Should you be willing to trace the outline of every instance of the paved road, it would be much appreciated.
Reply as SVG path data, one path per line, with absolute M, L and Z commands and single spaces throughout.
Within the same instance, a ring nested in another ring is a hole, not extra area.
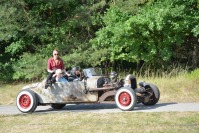
M 61 110 L 57 110 L 53 109 L 49 106 L 38 106 L 34 113 L 47 113 L 74 112 L 85 112 L 104 113 L 109 113 L 118 112 L 122 112 L 120 109 L 119 110 L 115 104 L 80 104 L 78 105 L 67 105 Z M 199 103 L 159 103 L 153 106 L 145 106 L 141 104 L 137 104 L 133 111 L 127 111 L 130 112 L 181 112 L 190 111 L 199 112 Z M 0 105 L 0 115 L 5 114 L 24 114 L 19 111 L 16 106 L 8 106 Z

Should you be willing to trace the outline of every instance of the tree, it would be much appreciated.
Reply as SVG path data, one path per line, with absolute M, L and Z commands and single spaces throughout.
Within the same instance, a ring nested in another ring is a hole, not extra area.
M 0 4 L 2 8 L 1 13 L 4 19 L 5 20 L 0 22 L 1 27 L 0 34 L 1 52 L 5 54 L 0 54 L 0 58 L 3 60 L 0 65 L 1 69 L 4 70 L 9 66 L 10 72 L 10 78 L 19 79 L 29 79 L 41 77 L 46 74 L 46 65 L 43 60 L 51 56 L 51 53 L 54 48 L 58 48 L 62 54 L 62 56 L 67 58 L 71 54 L 76 56 L 76 59 L 84 50 L 86 55 L 91 54 L 89 50 L 91 46 L 88 42 L 90 38 L 94 37 L 95 30 L 100 26 L 100 22 L 99 15 L 103 12 L 106 2 L 101 0 L 90 0 L 86 1 L 68 0 L 55 1 L 53 0 L 20 0 L 16 1 L 4 1 Z M 2 71 L 0 74 L 2 75 L 6 75 L 4 78 L 0 77 L 1 80 L 8 79 L 7 75 Z M 79 59 L 81 63 L 83 59 Z M 42 70 L 34 70 L 40 68 Z M 8 28 L 4 27 L 5 24 Z M 4 33 L 6 29 L 6 35 Z M 85 63 L 81 65 L 85 65 Z
M 98 48 L 103 47 L 109 47 L 112 49 L 111 56 L 111 61 L 118 60 L 125 60 L 129 62 L 138 62 L 138 63 L 142 60 L 146 63 L 154 66 L 155 67 L 161 66 L 171 61 L 171 59 L 179 59 L 175 57 L 178 53 L 178 48 L 186 45 L 185 41 L 188 36 L 190 36 L 197 39 L 198 33 L 196 30 L 198 26 L 198 17 L 199 15 L 196 0 L 183 1 L 179 0 L 175 1 L 171 0 L 160 0 L 156 2 L 150 2 L 146 4 L 134 15 L 125 12 L 116 6 L 112 6 L 103 17 L 104 27 L 96 32 L 96 37 L 90 41 L 93 45 L 93 46 Z M 189 44 L 191 48 L 193 44 Z M 186 54 L 183 51 L 182 54 Z M 191 51 L 192 48 L 188 49 Z M 195 34 L 195 36 L 192 35 Z
M 65 61 L 66 67 L 73 67 L 75 64 L 81 67 L 100 66 L 104 66 L 108 69 L 112 66 L 120 67 L 120 65 L 124 66 L 128 69 L 136 63 L 138 67 L 141 62 L 156 67 L 171 63 L 188 63 L 189 66 L 197 67 L 199 64 L 198 53 L 198 40 L 199 28 L 198 21 L 199 17 L 198 10 L 198 5 L 196 0 L 157 0 L 106 0 L 62 0 L 58 1 L 50 0 L 1 0 L 0 3 L 0 57 L 0 80 L 34 79 L 43 78 L 46 74 L 46 61 L 51 55 L 53 49 L 58 47 L 62 56 Z

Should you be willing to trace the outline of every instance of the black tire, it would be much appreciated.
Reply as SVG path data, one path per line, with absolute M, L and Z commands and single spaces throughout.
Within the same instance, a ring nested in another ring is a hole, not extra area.
M 51 106 L 53 109 L 61 109 L 67 104 L 60 104 L 52 103 Z
M 123 87 L 121 88 L 117 91 L 115 96 L 115 100 L 117 107 L 124 111 L 128 111 L 132 110 L 135 106 L 137 102 L 137 98 L 135 93 L 133 89 L 128 87 Z
M 38 102 L 38 100 L 36 94 L 31 90 L 26 89 L 28 90 L 23 90 L 20 92 L 19 93 L 17 96 L 16 101 L 17 108 L 22 112 L 24 113 L 35 112 L 33 111 L 37 108 Z
M 151 89 L 150 92 L 154 95 L 152 95 L 150 100 L 147 102 L 141 102 L 145 105 L 150 106 L 154 105 L 159 101 L 160 97 L 160 92 L 157 86 L 153 84 L 149 83 L 147 83 L 148 87 L 149 85 Z

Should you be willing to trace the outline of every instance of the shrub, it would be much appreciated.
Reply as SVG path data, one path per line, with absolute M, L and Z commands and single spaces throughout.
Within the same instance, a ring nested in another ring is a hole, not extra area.
M 45 77 L 46 75 L 47 58 L 45 58 L 38 54 L 33 55 L 33 54 L 28 53 L 24 53 L 20 60 L 13 65 L 14 72 L 13 77 L 13 79 L 29 79 L 27 80 L 34 79 L 40 79 Z

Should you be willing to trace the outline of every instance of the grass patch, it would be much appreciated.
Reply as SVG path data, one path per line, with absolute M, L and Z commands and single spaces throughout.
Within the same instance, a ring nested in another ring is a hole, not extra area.
M 20 83 L 16 84 L 1 84 L 0 87 L 0 105 L 12 105 L 16 103 L 16 97 L 19 92 L 25 84 L 23 83 Z
M 199 72 L 196 68 L 196 70 L 191 72 L 183 71 L 182 71 L 177 74 L 175 72 L 171 72 L 175 74 L 170 74 L 172 73 L 164 74 L 166 75 L 160 77 L 156 76 L 152 76 L 138 77 L 139 82 L 140 81 L 144 81 L 153 83 L 159 87 L 161 95 L 160 100 L 160 102 L 198 102 L 199 100 L 199 77 L 197 73 Z
M 131 133 L 133 132 L 140 133 L 138 132 L 153 133 L 159 132 L 170 133 L 170 132 L 175 133 L 181 132 L 182 133 L 187 133 L 191 132 L 194 133 L 198 133 L 199 129 L 199 112 L 171 112 L 153 113 L 124 112 L 120 113 L 110 113 L 106 114 L 92 113 L 65 113 L 39 114 L 17 115 L 11 116 L 13 115 L 0 115 L 0 131 L 5 132 L 13 132 L 18 133 L 22 132 L 37 133 L 45 133 L 54 132 L 59 133 L 63 132 L 80 133 L 94 133 L 92 132 L 101 133 L 120 132 Z

